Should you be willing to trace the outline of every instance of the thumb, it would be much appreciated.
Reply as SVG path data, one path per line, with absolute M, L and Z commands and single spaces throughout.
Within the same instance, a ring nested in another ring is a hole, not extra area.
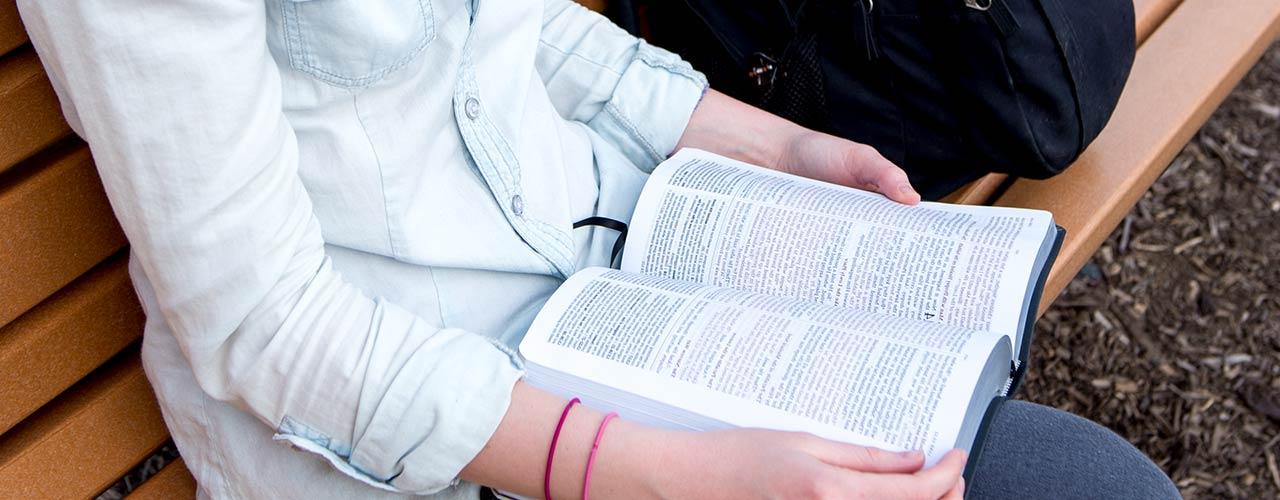
M 870 491 L 880 492 L 880 496 L 885 498 L 906 499 L 940 499 L 953 490 L 961 480 L 961 476 L 966 458 L 965 452 L 958 450 L 951 450 L 934 466 L 908 475 L 896 474 L 866 474 L 861 478 Z
M 882 449 L 824 440 L 823 444 L 814 452 L 820 460 L 834 466 L 865 472 L 892 473 L 912 473 L 920 470 L 924 464 L 924 454 L 918 451 L 894 452 Z
M 847 156 L 846 166 L 859 181 L 860 185 L 868 186 L 892 200 L 909 205 L 915 205 L 921 201 L 921 197 L 913 188 L 905 171 L 887 159 L 874 148 L 866 145 L 856 145 Z

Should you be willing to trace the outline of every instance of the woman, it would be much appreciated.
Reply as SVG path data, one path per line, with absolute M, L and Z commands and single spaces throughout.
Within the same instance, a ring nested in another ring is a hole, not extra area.
M 131 275 L 148 317 L 142 357 L 170 429 L 204 496 L 219 498 L 383 498 L 404 493 L 475 499 L 481 484 L 524 495 L 542 495 L 544 478 L 554 498 L 578 497 L 592 438 L 604 415 L 578 407 L 564 418 L 553 468 L 542 470 L 565 401 L 524 385 L 515 346 L 540 305 L 563 278 L 582 266 L 607 265 L 615 233 L 603 228 L 572 229 L 572 222 L 596 215 L 627 221 L 647 172 L 678 147 L 693 146 L 828 181 L 875 190 L 905 204 L 919 201 L 902 172 L 869 147 L 808 131 L 707 89 L 703 77 L 670 53 L 644 44 L 570 1 L 350 0 L 22 0 L 21 13 L 73 127 L 90 144 L 113 208 L 132 244 Z M 600 447 L 589 492 L 600 498 L 960 497 L 964 456 L 956 451 L 928 469 L 918 453 L 889 453 L 792 433 L 756 430 L 679 434 L 618 421 Z M 970 494 L 980 496 L 1055 491 L 1079 494 L 1176 495 L 1167 479 L 1127 443 L 1090 423 L 1037 406 L 1013 403 L 998 417 Z

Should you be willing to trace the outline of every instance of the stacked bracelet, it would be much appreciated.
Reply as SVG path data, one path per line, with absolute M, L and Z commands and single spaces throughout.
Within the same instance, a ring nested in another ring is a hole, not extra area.
M 547 500 L 551 500 L 551 475 L 554 455 L 561 432 L 571 409 L 581 401 L 575 397 L 566 404 L 562 412 L 553 434 L 547 455 L 543 481 L 543 497 Z M 583 500 L 588 500 L 589 496 L 591 476 L 598 450 L 604 433 L 610 421 L 618 417 L 617 413 L 611 412 L 604 417 L 596 432 L 588 458 L 584 475 L 582 495 Z
M 554 431 L 548 452 L 545 466 L 543 487 L 544 499 L 551 500 L 550 483 L 551 474 L 554 455 L 559 436 L 570 411 L 576 404 L 580 403 L 580 399 L 575 397 L 568 402 L 564 408 Z
M 602 439 L 605 430 L 610 421 L 619 416 L 614 411 L 605 416 L 599 427 L 595 436 L 589 456 L 585 471 L 582 495 L 583 500 L 589 500 L 590 480 L 598 449 Z

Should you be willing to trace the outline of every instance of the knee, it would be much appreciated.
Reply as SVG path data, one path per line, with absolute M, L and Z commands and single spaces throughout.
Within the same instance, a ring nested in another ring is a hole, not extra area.
M 1145 455 L 1115 433 L 1091 421 L 1047 407 L 1019 401 L 1007 401 L 994 415 L 983 447 L 974 454 L 975 464 L 969 498 L 1017 498 L 1024 497 L 1165 499 L 1181 497 L 1170 479 Z

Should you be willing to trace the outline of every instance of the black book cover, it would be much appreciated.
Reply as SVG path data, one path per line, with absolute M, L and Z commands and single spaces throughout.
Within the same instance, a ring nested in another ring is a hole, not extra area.
M 1009 395 L 1014 394 L 1022 383 L 1029 364 L 1030 352 L 1036 324 L 1038 319 L 1037 314 L 1047 278 L 1057 258 L 1067 231 L 1062 226 L 1055 226 L 1055 232 L 1054 241 L 1039 276 L 1035 277 L 1036 283 L 1030 300 L 1028 304 L 1028 318 L 1021 336 L 1021 344 L 1019 348 L 1019 355 L 1018 366 L 1011 374 L 1012 381 L 1010 386 Z
M 1011 373 L 1010 397 L 1018 388 L 1024 379 L 1029 364 L 1030 350 L 1040 303 L 1047 277 L 1055 262 L 1066 234 L 1066 229 L 1056 225 L 1054 241 L 1040 275 L 1036 277 L 1036 282 L 1029 305 L 1029 319 L 1024 327 L 1020 349 L 1019 366 Z M 987 406 L 975 437 L 963 474 L 966 483 L 972 484 L 974 471 L 981 458 L 988 433 L 995 416 L 1010 396 L 997 396 Z

